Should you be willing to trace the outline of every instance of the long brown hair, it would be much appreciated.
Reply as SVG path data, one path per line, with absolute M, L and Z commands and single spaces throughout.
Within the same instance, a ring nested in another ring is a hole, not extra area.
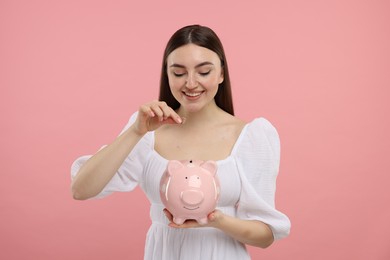
M 189 25 L 180 29 L 173 34 L 168 42 L 164 52 L 161 74 L 159 100 L 164 101 L 172 108 L 175 110 L 180 107 L 180 103 L 175 99 L 170 90 L 167 72 L 167 58 L 171 52 L 182 46 L 190 43 L 209 49 L 214 52 L 219 56 L 224 75 L 224 80 L 219 86 L 215 99 L 216 105 L 233 116 L 234 114 L 231 85 L 229 75 L 228 66 L 223 46 L 219 38 L 213 30 L 207 27 L 198 25 Z

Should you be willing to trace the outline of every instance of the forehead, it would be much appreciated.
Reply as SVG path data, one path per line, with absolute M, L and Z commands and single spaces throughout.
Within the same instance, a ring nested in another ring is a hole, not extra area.
M 209 49 L 193 44 L 187 44 L 176 49 L 168 55 L 167 60 L 167 65 L 169 66 L 173 64 L 178 64 L 190 67 L 206 61 L 211 62 L 216 65 L 220 64 L 220 60 L 217 54 Z

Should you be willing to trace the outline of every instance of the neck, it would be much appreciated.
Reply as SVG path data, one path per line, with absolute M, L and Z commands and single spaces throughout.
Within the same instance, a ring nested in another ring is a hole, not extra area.
M 208 105 L 200 110 L 199 110 L 195 112 L 189 111 L 182 107 L 180 107 L 177 111 L 180 116 L 185 118 L 185 125 L 189 126 L 194 125 L 203 125 L 208 122 L 212 122 L 216 120 L 218 115 L 221 111 L 221 109 L 217 106 L 215 102 L 213 102 Z

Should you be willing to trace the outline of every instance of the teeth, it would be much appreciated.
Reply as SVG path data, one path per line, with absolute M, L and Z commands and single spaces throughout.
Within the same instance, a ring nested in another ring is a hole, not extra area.
M 188 92 L 184 93 L 188 96 L 193 97 L 199 96 L 201 93 L 186 93 Z

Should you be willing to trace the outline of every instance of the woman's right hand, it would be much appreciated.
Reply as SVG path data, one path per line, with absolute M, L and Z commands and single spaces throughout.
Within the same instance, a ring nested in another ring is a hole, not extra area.
M 139 112 L 136 120 L 131 127 L 131 131 L 126 131 L 119 136 L 109 145 L 100 150 L 86 162 L 84 164 L 72 181 L 72 191 L 74 199 L 87 199 L 99 194 L 116 173 L 124 161 L 143 135 L 150 131 L 154 130 L 164 124 L 181 124 L 183 121 L 177 113 L 164 102 L 154 101 L 143 105 L 139 108 Z
M 153 101 L 151 102 L 140 106 L 137 118 L 133 126 L 134 126 L 135 130 L 138 134 L 143 135 L 150 131 L 155 130 L 164 124 L 182 124 L 183 120 L 176 112 L 163 101 Z

